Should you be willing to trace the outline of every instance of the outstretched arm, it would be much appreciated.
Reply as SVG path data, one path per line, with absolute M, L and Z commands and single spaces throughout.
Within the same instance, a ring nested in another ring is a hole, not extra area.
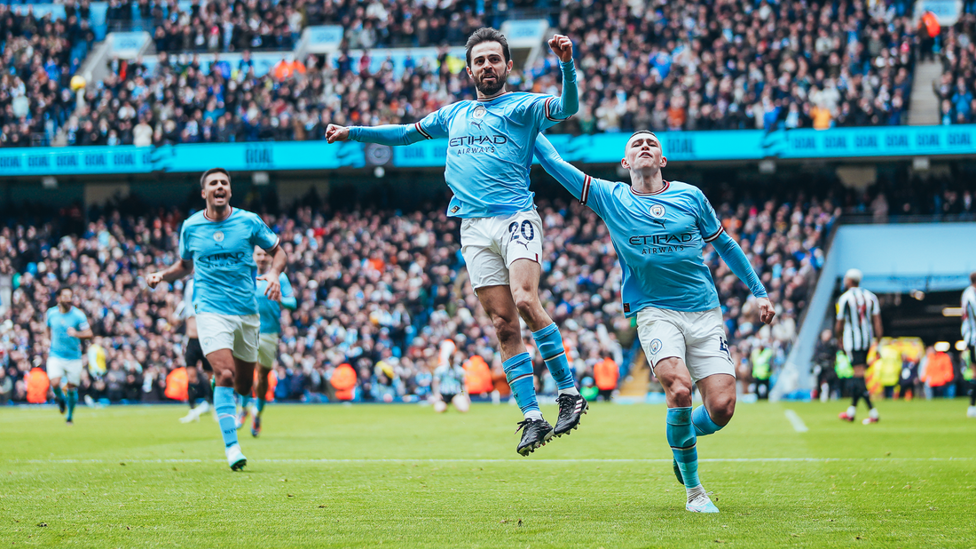
M 536 139 L 534 150 L 534 154 L 544 169 L 548 173 L 562 185 L 577 199 L 581 199 L 582 193 L 587 175 L 576 167 L 562 159 L 556 150 L 544 135 L 539 134 Z
M 358 126 L 348 127 L 339 126 L 330 124 L 327 128 L 326 138 L 329 143 L 349 140 L 370 143 L 376 143 L 391 146 L 408 145 L 426 139 L 413 125 L 385 125 L 373 127 Z
M 760 320 L 769 325 L 775 314 L 765 288 L 739 245 L 723 230 L 711 242 L 716 250 L 732 271 L 750 290 L 757 299 L 760 310 Z
M 599 216 L 603 215 L 599 200 L 589 201 L 593 189 L 599 186 L 594 184 L 595 180 L 568 162 L 561 158 L 555 149 L 545 136 L 538 134 L 534 150 L 536 157 L 544 169 L 584 205 L 589 205 Z
M 192 260 L 186 259 L 181 259 L 164 270 L 149 274 L 146 278 L 147 283 L 153 290 L 161 282 L 171 282 L 180 279 L 193 272 L 193 264 Z
M 373 127 L 361 126 L 346 127 L 329 124 L 326 131 L 326 138 L 329 143 L 350 140 L 369 143 L 376 143 L 391 146 L 400 146 L 409 145 L 427 139 L 448 137 L 448 129 L 440 110 L 430 113 L 417 123 L 404 125 L 385 125 Z

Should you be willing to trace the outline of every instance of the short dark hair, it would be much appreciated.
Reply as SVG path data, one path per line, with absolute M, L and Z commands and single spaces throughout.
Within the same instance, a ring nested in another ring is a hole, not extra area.
M 976 285 L 976 271 L 975 271 L 970 274 L 970 280 L 972 284 Z
M 487 27 L 482 27 L 473 33 L 468 39 L 466 43 L 466 62 L 469 67 L 471 64 L 471 50 L 477 45 L 486 42 L 496 42 L 501 45 L 506 64 L 511 60 L 511 55 L 508 42 L 505 36 L 499 31 L 493 28 Z
M 221 173 L 227 176 L 229 182 L 231 177 L 229 172 L 225 169 L 220 167 L 216 167 L 205 171 L 201 177 L 200 182 L 200 186 L 202 190 L 205 185 L 205 181 L 208 176 L 217 173 Z
M 67 286 L 61 286 L 57 291 L 55 296 L 60 297 L 63 292 L 68 291 L 72 292 L 73 295 L 74 293 L 73 287 L 65 285 Z
M 631 139 L 635 136 L 641 134 L 649 134 L 657 138 L 656 134 L 650 130 L 642 129 L 643 130 L 638 130 L 633 133 L 628 139 L 628 141 Z

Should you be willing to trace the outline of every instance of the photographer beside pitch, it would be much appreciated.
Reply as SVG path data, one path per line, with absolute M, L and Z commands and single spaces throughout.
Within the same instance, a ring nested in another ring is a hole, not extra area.
M 164 270 L 150 274 L 145 278 L 151 289 L 161 282 L 172 282 L 193 272 L 195 287 L 193 302 L 201 347 L 213 369 L 216 380 L 214 403 L 225 446 L 225 453 L 231 470 L 240 471 L 247 463 L 240 448 L 237 435 L 235 389 L 239 395 L 249 395 L 254 381 L 254 370 L 259 348 L 259 312 L 255 294 L 256 280 L 267 282 L 266 296 L 278 302 L 281 298 L 280 276 L 286 264 L 286 253 L 280 248 L 278 237 L 255 213 L 230 207 L 231 185 L 229 172 L 221 168 L 213 168 L 203 174 L 200 181 L 202 197 L 206 200 L 206 208 L 185 220 L 181 228 L 179 249 L 180 260 Z M 255 245 L 261 247 L 273 257 L 272 265 L 265 274 L 256 277 L 257 268 L 253 257 Z
M 651 131 L 638 131 L 629 138 L 621 165 L 630 172 L 632 185 L 592 178 L 559 157 L 552 145 L 542 135 L 536 140 L 535 153 L 545 170 L 584 204 L 588 206 L 605 221 L 623 271 L 622 299 L 625 316 L 637 318 L 638 335 L 646 356 L 665 391 L 667 406 L 667 438 L 673 452 L 675 474 L 687 490 L 687 511 L 718 513 L 698 478 L 697 437 L 712 434 L 727 425 L 733 414 L 736 400 L 734 367 L 726 337 L 717 291 L 701 252 L 711 242 L 736 276 L 747 285 L 757 301 L 762 323 L 771 324 L 775 313 L 765 289 L 740 247 L 725 231 L 708 200 L 698 188 L 684 183 L 664 181 L 660 170 L 668 164 L 658 139 Z M 693 382 L 701 393 L 705 405 L 691 410 Z

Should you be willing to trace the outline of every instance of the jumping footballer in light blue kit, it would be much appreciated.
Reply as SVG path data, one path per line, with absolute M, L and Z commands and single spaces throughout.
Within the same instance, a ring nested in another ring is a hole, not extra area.
M 73 413 L 78 400 L 77 388 L 80 383 L 82 367 L 82 353 L 81 340 L 93 337 L 92 330 L 84 313 L 73 305 L 73 290 L 68 287 L 63 287 L 57 293 L 57 305 L 48 309 L 45 316 L 50 344 L 49 354 L 46 366 L 51 385 L 61 414 L 66 414 L 66 424 L 73 424 Z M 61 389 L 62 379 L 65 383 L 66 393 Z
M 243 426 L 249 414 L 254 413 L 251 432 L 253 437 L 258 437 L 261 430 L 262 417 L 269 385 L 269 376 L 274 366 L 281 329 L 281 307 L 294 311 L 297 307 L 297 300 L 287 275 L 281 272 L 279 279 L 281 290 L 281 297 L 278 301 L 270 299 L 265 294 L 268 282 L 264 280 L 258 280 L 255 293 L 258 305 L 260 321 L 258 359 L 259 370 L 256 391 L 256 405 L 253 413 L 250 408 L 251 396 L 246 394 L 242 399 L 242 406 L 238 421 L 238 429 Z M 268 272 L 273 258 L 262 249 L 257 246 L 254 251 L 254 258 L 260 273 Z
M 347 128 L 329 124 L 326 135 L 329 142 L 350 140 L 394 145 L 407 145 L 427 139 L 447 138 L 446 182 L 454 194 L 447 215 L 460 218 L 462 251 L 472 285 L 485 309 L 493 321 L 508 382 L 525 419 L 518 427 L 524 430 L 516 452 L 526 456 L 553 438 L 575 430 L 588 406 L 578 392 L 558 328 L 541 305 L 538 294 L 543 244 L 542 221 L 535 209 L 529 176 L 535 140 L 539 132 L 578 112 L 578 93 L 570 39 L 557 34 L 548 44 L 560 59 L 563 82 L 561 97 L 506 91 L 505 83 L 513 64 L 505 35 L 486 27 L 475 32 L 467 42 L 467 72 L 476 84 L 478 100 L 460 101 L 437 110 L 413 125 Z M 522 342 L 519 315 L 526 322 L 559 389 L 559 415 L 554 429 L 542 416 L 535 393 L 531 359 Z
M 195 288 L 193 299 L 201 348 L 213 368 L 215 377 L 214 403 L 223 437 L 228 464 L 236 472 L 247 464 L 237 439 L 235 391 L 240 395 L 249 395 L 252 389 L 255 363 L 258 359 L 259 311 L 255 294 L 257 281 L 262 280 L 267 284 L 266 295 L 273 300 L 280 299 L 280 276 L 286 261 L 285 254 L 278 245 L 278 238 L 256 214 L 229 206 L 231 191 L 229 173 L 220 167 L 206 171 L 201 178 L 201 193 L 207 203 L 207 208 L 184 221 L 180 237 L 180 260 L 163 271 L 150 274 L 146 281 L 152 289 L 162 281 L 172 282 L 193 272 Z M 255 245 L 275 257 L 270 270 L 259 278 L 253 256 Z
M 639 339 L 650 364 L 665 390 L 667 403 L 667 438 L 673 452 L 675 475 L 687 490 L 687 511 L 718 513 L 698 480 L 697 437 L 714 433 L 729 423 L 735 407 L 735 371 L 727 341 L 717 291 L 701 251 L 710 242 L 736 275 L 755 296 L 762 321 L 769 324 L 775 314 L 764 287 L 738 244 L 726 233 L 705 195 L 695 186 L 663 180 L 660 170 L 667 164 L 656 135 L 642 130 L 629 138 L 621 165 L 630 171 L 632 185 L 592 178 L 560 158 L 551 144 L 542 136 L 536 142 L 535 153 L 545 170 L 606 222 L 623 271 L 622 299 L 624 315 L 637 319 Z M 705 404 L 692 410 L 692 383 L 696 383 Z

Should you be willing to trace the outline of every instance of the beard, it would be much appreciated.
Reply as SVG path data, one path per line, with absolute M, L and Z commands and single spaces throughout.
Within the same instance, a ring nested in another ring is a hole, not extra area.
M 476 81 L 476 88 L 482 95 L 491 96 L 497 93 L 504 88 L 506 80 L 508 75 L 508 71 L 503 72 L 505 73 L 500 74 L 493 72 L 489 75 L 495 77 L 495 81 L 492 83 L 485 83 L 484 79 L 485 75 L 483 73 L 480 80 Z

